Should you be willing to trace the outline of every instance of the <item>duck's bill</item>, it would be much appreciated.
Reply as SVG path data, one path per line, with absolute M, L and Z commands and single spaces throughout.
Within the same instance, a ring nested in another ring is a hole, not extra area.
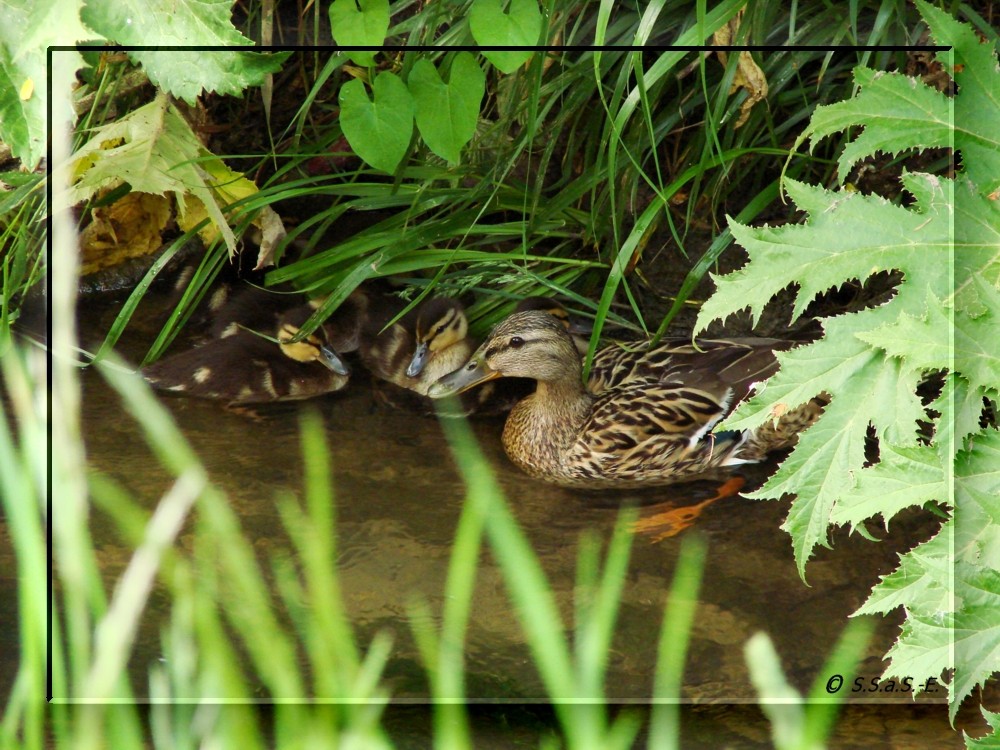
M 571 317 L 570 316 L 568 323 L 567 330 L 572 335 L 584 337 L 589 337 L 593 332 L 593 328 L 588 322 Z
M 319 360 L 322 364 L 335 373 L 344 376 L 350 376 L 350 369 L 337 353 L 327 346 L 321 346 Z
M 481 359 L 472 359 L 458 370 L 437 380 L 429 389 L 428 394 L 431 398 L 442 398 L 464 392 L 482 383 L 501 377 L 500 373 L 490 368 Z
M 427 362 L 430 353 L 428 343 L 424 342 L 419 344 L 407 368 L 406 373 L 407 377 L 416 377 L 421 374 Z

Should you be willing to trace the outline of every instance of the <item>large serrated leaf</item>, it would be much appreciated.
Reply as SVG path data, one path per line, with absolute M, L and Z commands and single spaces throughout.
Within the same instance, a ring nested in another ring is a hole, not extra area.
M 951 193 L 944 184 L 929 204 L 920 204 L 920 211 L 892 205 L 882 198 L 854 193 L 829 191 L 787 179 L 786 188 L 794 203 L 811 214 L 807 224 L 774 228 L 751 228 L 730 220 L 730 227 L 736 240 L 747 249 L 750 261 L 744 268 L 722 277 L 712 275 L 720 291 L 704 303 L 698 315 L 695 332 L 701 331 L 712 321 L 749 307 L 755 323 L 772 296 L 793 283 L 799 286 L 792 314 L 795 320 L 817 295 L 852 278 L 862 281 L 881 270 L 902 269 L 914 280 L 922 279 L 942 298 L 951 292 L 948 276 L 930 271 L 927 263 L 919 261 L 914 249 L 942 253 L 941 264 L 948 263 L 945 254 L 950 251 Z
M 864 126 L 842 157 L 842 173 L 858 159 L 876 151 L 952 144 L 961 154 L 962 171 L 954 178 L 904 172 L 901 183 L 915 201 L 895 206 L 881 199 L 786 182 L 788 195 L 809 217 L 803 226 L 751 228 L 731 222 L 733 234 L 748 250 L 748 265 L 716 280 L 718 291 L 700 310 L 695 332 L 711 321 L 749 307 L 755 322 L 775 292 L 797 284 L 793 319 L 824 289 L 889 268 L 903 273 L 893 298 L 878 307 L 825 319 L 823 340 L 779 355 L 781 369 L 754 398 L 739 407 L 720 427 L 745 430 L 783 413 L 810 394 L 823 391 L 832 398 L 819 420 L 801 435 L 798 446 L 754 498 L 796 494 L 783 527 L 790 532 L 800 575 L 816 544 L 824 544 L 829 523 L 859 523 L 878 515 L 887 521 L 904 507 L 936 499 L 954 512 L 935 538 L 904 555 L 898 570 L 882 580 L 858 614 L 906 608 L 907 618 L 884 676 L 911 677 L 918 686 L 954 667 L 949 699 L 952 716 L 964 697 L 1000 669 L 1000 440 L 983 419 L 983 399 L 995 400 L 1000 389 L 1000 354 L 996 345 L 1000 308 L 1000 105 L 1000 74 L 993 45 L 980 43 L 972 30 L 917 0 L 937 38 L 952 43 L 958 92 L 953 100 L 903 76 L 857 71 L 861 92 L 853 101 L 818 110 L 806 136 L 818 137 L 850 127 Z M 940 416 L 926 415 L 916 391 L 925 372 L 945 372 L 945 391 L 929 405 Z M 863 431 L 870 422 L 876 428 L 881 464 L 863 469 Z M 934 420 L 933 443 L 917 445 L 916 422 Z M 950 106 L 957 114 L 969 107 L 968 124 L 951 124 Z
M 53 66 L 52 71 L 47 71 L 46 47 L 86 41 L 96 36 L 80 23 L 80 4 L 74 0 L 6 0 L 0 4 L 0 141 L 10 146 L 12 153 L 29 169 L 33 170 L 45 153 L 47 125 L 47 73 L 51 73 L 53 92 L 68 92 L 73 82 L 72 73 L 84 64 L 78 52 L 56 52 L 52 54 L 71 58 Z
M 962 155 L 962 166 L 964 174 L 980 187 L 985 196 L 1000 189 L 1000 71 L 997 64 L 997 53 L 994 45 L 980 40 L 971 25 L 960 23 L 949 15 L 923 0 L 916 0 L 916 4 L 929 27 L 933 39 L 939 44 L 953 47 L 954 68 L 952 73 L 959 92 L 954 98 L 954 146 Z
M 934 439 L 936 448 L 943 460 L 952 460 L 957 452 L 965 449 L 967 437 L 980 431 L 980 420 L 983 410 L 983 394 L 972 389 L 967 380 L 958 375 L 948 374 L 941 395 L 931 404 L 931 408 L 940 415 L 952 415 L 952 418 L 941 417 L 937 421 Z
M 226 0 L 98 0 L 84 4 L 81 14 L 83 21 L 101 36 L 126 46 L 171 47 L 169 51 L 132 51 L 129 56 L 139 63 L 154 84 L 191 104 L 205 91 L 231 95 L 239 94 L 247 87 L 261 84 L 266 74 L 278 71 L 287 54 L 274 55 L 230 50 L 192 51 L 179 48 L 193 46 L 252 46 L 253 42 L 241 34 L 231 23 L 232 3 Z
M 934 448 L 925 445 L 905 447 L 887 444 L 882 449 L 879 463 L 855 473 L 857 481 L 852 491 L 841 496 L 831 514 L 830 519 L 832 523 L 858 525 L 865 520 L 881 514 L 887 527 L 889 519 L 905 508 L 931 501 L 947 499 L 949 491 L 940 457 Z
M 962 701 L 994 674 L 1000 672 L 1000 572 L 958 562 L 956 566 L 957 592 L 964 606 L 955 620 L 953 632 L 955 672 L 949 698 L 950 716 L 953 721 Z
M 900 606 L 905 606 L 928 615 L 949 612 L 953 610 L 953 567 L 951 554 L 954 534 L 953 524 L 949 521 L 933 538 L 901 556 L 899 567 L 889 575 L 883 576 L 873 589 L 867 600 L 853 615 L 885 614 Z
M 988 391 L 995 397 L 1000 391 L 1000 348 L 997 344 L 997 332 L 1000 327 L 1000 292 L 994 287 L 985 282 L 979 274 L 974 274 L 972 280 L 981 311 L 975 318 L 959 311 L 955 316 L 955 370 L 969 379 L 974 389 L 984 393 Z
M 955 673 L 950 700 L 950 713 L 953 719 L 961 703 L 974 689 L 1000 670 L 1000 546 L 1000 431 L 989 429 L 971 442 L 971 447 L 960 454 L 955 464 L 956 518 L 954 572 L 956 587 L 956 599 L 960 604 L 955 633 Z
M 870 330 L 857 333 L 857 337 L 876 348 L 880 348 L 890 355 L 904 360 L 908 368 L 919 370 L 942 370 L 953 366 L 953 349 L 949 340 L 949 332 L 952 326 L 948 311 L 932 293 L 928 292 L 927 310 L 923 316 L 902 314 L 894 321 Z
M 808 138 L 811 148 L 822 138 L 860 123 L 864 124 L 864 131 L 846 146 L 838 161 L 838 173 L 841 183 L 845 182 L 853 166 L 861 160 L 880 152 L 892 154 L 915 148 L 950 147 L 953 130 L 950 102 L 942 93 L 930 88 L 914 78 L 896 73 L 887 73 L 860 67 L 854 70 L 855 83 L 861 90 L 857 96 L 849 100 L 816 108 L 809 126 L 798 139 L 796 147 Z
M 423 139 L 434 153 L 452 163 L 459 162 L 462 147 L 469 142 L 475 133 L 484 94 L 486 77 L 473 56 L 467 52 L 460 52 L 452 61 L 448 82 L 443 81 L 434 64 L 426 58 L 418 60 L 412 68 L 407 83 L 414 100 L 416 122 Z

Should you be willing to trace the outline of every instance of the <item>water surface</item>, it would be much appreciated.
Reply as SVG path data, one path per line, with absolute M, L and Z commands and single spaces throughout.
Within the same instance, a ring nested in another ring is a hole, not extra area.
M 757 702 L 742 655 L 745 641 L 758 630 L 770 634 L 792 684 L 807 691 L 850 615 L 862 603 L 878 577 L 894 569 L 899 554 L 932 534 L 938 521 L 923 512 L 904 513 L 884 543 L 872 543 L 842 531 L 834 535 L 832 549 L 819 549 L 807 570 L 809 586 L 799 580 L 789 536 L 780 530 L 789 503 L 751 501 L 736 495 L 704 506 L 689 529 L 657 542 L 642 534 L 635 537 L 608 673 L 607 690 L 611 702 L 645 702 L 650 695 L 658 634 L 681 539 L 687 534 L 700 534 L 707 542 L 707 559 L 684 679 L 683 700 L 693 704 L 749 704 Z M 437 421 L 377 405 L 363 376 L 346 391 L 312 401 L 324 417 L 336 492 L 341 584 L 346 606 L 361 645 L 379 631 L 392 633 L 394 646 L 384 675 L 396 701 L 423 703 L 429 696 L 407 621 L 407 604 L 418 595 L 440 612 L 451 543 L 464 502 L 464 490 Z M 268 408 L 249 415 L 228 410 L 217 403 L 176 397 L 161 398 L 204 462 L 214 483 L 224 490 L 267 572 L 273 552 L 289 548 L 275 501 L 280 491 L 302 492 L 297 405 Z M 575 568 L 581 534 L 589 530 L 607 542 L 622 503 L 694 505 L 712 495 L 713 487 L 700 482 L 641 493 L 595 495 L 552 487 L 524 476 L 507 461 L 499 441 L 502 420 L 475 421 L 474 428 L 516 518 L 527 534 L 550 581 L 565 624 L 572 622 Z M 468 694 L 471 701 L 531 703 L 547 701 L 497 566 L 486 552 L 478 570 L 466 648 Z M 84 372 L 83 422 L 89 465 L 115 478 L 151 509 L 170 484 L 115 395 L 94 371 Z M 885 669 L 880 657 L 893 642 L 901 617 L 878 618 L 875 636 L 856 675 L 875 678 Z M 128 559 L 110 524 L 95 524 L 94 535 L 109 586 Z M 159 655 L 157 621 L 166 601 L 159 591 L 141 634 L 133 666 L 140 672 Z M 137 361 L 150 341 L 150 327 L 139 322 L 121 344 L 122 352 Z M 850 703 L 911 703 L 909 695 L 860 692 L 850 696 Z M 85 315 L 85 339 L 98 335 L 110 312 Z M 757 486 L 776 465 L 773 461 L 744 473 L 749 488 Z M 918 700 L 941 703 L 944 691 Z

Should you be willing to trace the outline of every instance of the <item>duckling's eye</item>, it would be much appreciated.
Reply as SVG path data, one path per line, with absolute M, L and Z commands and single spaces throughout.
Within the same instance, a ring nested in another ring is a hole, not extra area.
M 523 338 L 519 336 L 512 336 L 509 342 L 509 346 L 516 349 L 522 347 L 525 342 Z
M 446 326 L 442 324 L 438 326 L 436 330 L 435 335 L 440 335 L 444 333 L 446 329 Z

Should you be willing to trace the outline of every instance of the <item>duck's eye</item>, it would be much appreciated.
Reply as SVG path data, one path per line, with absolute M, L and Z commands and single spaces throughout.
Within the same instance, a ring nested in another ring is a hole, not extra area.
M 436 331 L 436 335 L 440 335 L 444 333 L 446 329 L 446 326 L 442 324 L 437 327 Z
M 523 338 L 519 336 L 512 336 L 509 342 L 509 346 L 516 349 L 522 347 L 525 342 Z

